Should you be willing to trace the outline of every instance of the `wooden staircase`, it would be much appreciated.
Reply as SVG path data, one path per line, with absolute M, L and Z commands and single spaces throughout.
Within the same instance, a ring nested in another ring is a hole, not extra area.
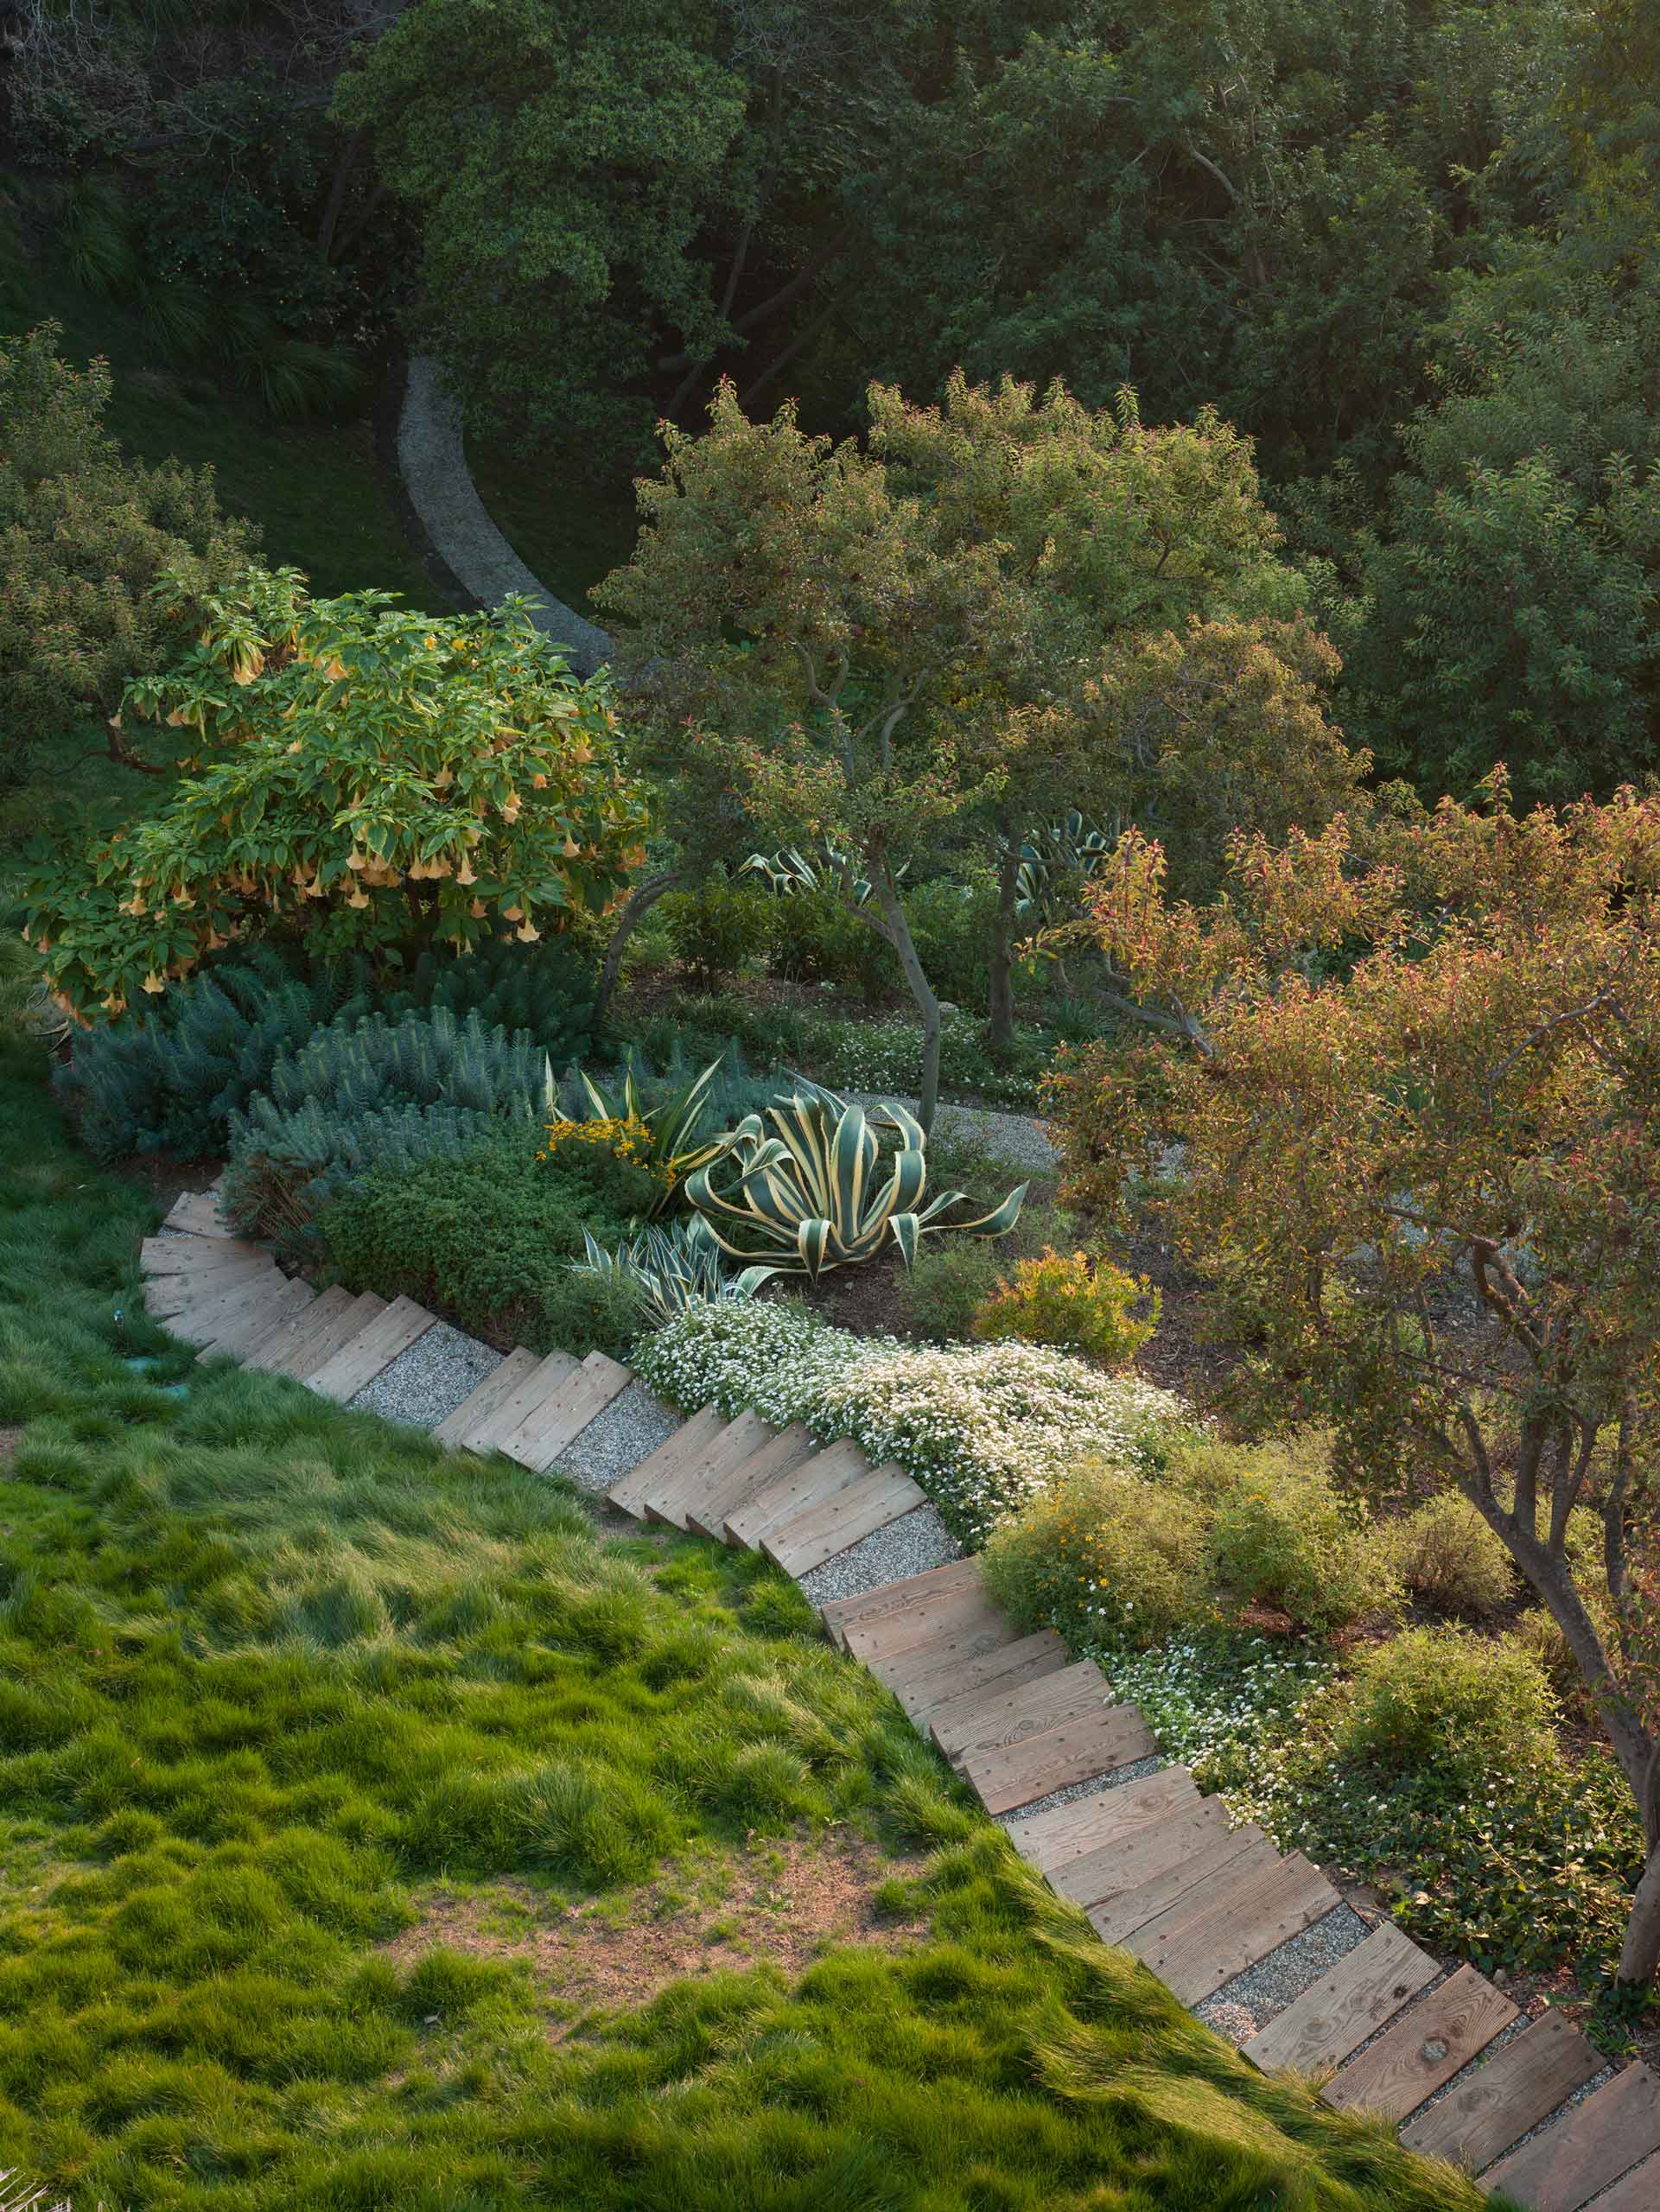
M 1188 2005 L 1202 2003 L 1340 1905 L 1339 1893 L 1301 1853 L 1281 1854 L 1254 1825 L 1237 1825 L 1183 1767 L 1157 1764 L 1154 1738 L 1135 1707 L 1112 1704 L 1094 1662 L 1072 1662 L 1059 1637 L 1021 1630 L 985 1589 L 977 1560 L 968 1557 L 821 1606 L 831 1639 L 880 1679 L 1059 1894 L 1082 1908 L 1103 1941 L 1127 1948 Z M 1325 2077 L 1322 2093 L 1333 2107 L 1388 2117 L 1410 2149 L 1453 2160 L 1535 2212 L 1660 2212 L 1660 2076 L 1641 2063 L 1617 2071 L 1578 2103 L 1568 2102 L 1606 2066 L 1601 2054 L 1557 2014 L 1493 2045 L 1520 2018 L 1514 2003 L 1471 1967 L 1444 1971 L 1392 1923 L 1381 1923 L 1243 2046 L 1259 2067 Z M 927 1502 L 898 1466 L 871 1467 L 856 1446 L 708 1408 L 690 1417 L 607 1493 L 620 1511 L 761 1553 L 800 1578 Z M 312 1290 L 225 1224 L 211 1192 L 182 1197 L 142 1254 L 149 1309 L 207 1357 L 226 1353 L 344 1402 L 356 1396 L 435 1324 L 412 1300 Z M 584 1359 L 515 1350 L 432 1433 L 448 1446 L 502 1452 L 529 1469 L 546 1471 L 633 1380 L 628 1369 L 597 1352 Z

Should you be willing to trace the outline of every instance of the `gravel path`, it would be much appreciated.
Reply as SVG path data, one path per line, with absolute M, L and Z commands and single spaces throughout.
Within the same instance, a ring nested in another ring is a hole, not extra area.
M 997 1157 L 1029 1172 L 1047 1173 L 1054 1167 L 1059 1156 L 1038 1117 L 1003 1110 L 942 1103 L 937 1113 L 933 1134 L 941 1137 L 958 1137 L 981 1143 Z M 845 1094 L 866 1107 L 881 1104 L 890 1094 L 855 1092 Z M 901 1102 L 914 1110 L 919 1102 L 909 1098 Z
M 798 1579 L 802 1593 L 817 1607 L 940 1566 L 964 1556 L 962 1548 L 947 1530 L 932 1505 L 922 1505 Z
M 1365 1939 L 1371 1929 L 1353 1908 L 1345 1903 L 1277 1948 L 1257 1964 L 1224 1986 L 1214 1995 L 1194 2008 L 1197 2016 L 1237 2043 L 1244 2043 Z
M 1153 1754 L 1110 1773 L 1064 1787 L 1008 1813 L 995 1815 L 999 1824 L 1006 1827 L 1018 1821 L 1144 1778 L 1161 1770 L 1167 1763 L 1161 1755 Z
M 634 1382 L 620 1394 L 576 1439 L 556 1463 L 553 1471 L 565 1475 L 584 1491 L 598 1496 L 602 1494 L 670 1437 L 681 1424 L 682 1417 L 668 1409 L 643 1383 Z
M 535 626 L 563 648 L 574 671 L 589 676 L 610 654 L 609 635 L 556 598 L 518 557 L 486 510 L 467 467 L 459 415 L 442 384 L 437 363 L 429 358 L 414 357 L 408 364 L 404 400 L 396 442 L 399 468 L 411 503 L 438 554 L 464 589 L 483 607 L 493 608 L 509 594 L 521 594 L 537 601 L 530 616 Z
M 389 1419 L 424 1428 L 437 1427 L 501 1363 L 502 1354 L 440 1321 L 430 1327 L 350 1402 L 353 1408 L 375 1412 Z

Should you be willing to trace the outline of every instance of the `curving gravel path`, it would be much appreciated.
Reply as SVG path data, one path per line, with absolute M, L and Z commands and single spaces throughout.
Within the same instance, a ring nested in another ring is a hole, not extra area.
M 609 634 L 557 600 L 523 563 L 486 511 L 467 467 L 460 418 L 434 359 L 417 356 L 408 362 L 404 403 L 397 435 L 398 462 L 410 501 L 436 550 L 465 590 L 483 607 L 493 608 L 511 594 L 535 600 L 530 616 L 536 627 L 563 648 L 571 666 L 579 675 L 591 675 L 610 655 Z

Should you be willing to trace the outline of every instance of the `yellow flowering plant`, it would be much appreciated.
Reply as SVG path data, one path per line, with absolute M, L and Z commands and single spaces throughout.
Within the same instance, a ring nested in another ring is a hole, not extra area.
M 1010 1339 L 1076 1351 L 1110 1369 L 1125 1368 L 1154 1332 L 1161 1311 L 1159 1294 L 1145 1279 L 1134 1277 L 1106 1262 L 1093 1262 L 1081 1250 L 1065 1255 L 1047 1248 L 1040 1256 L 1018 1262 L 1012 1276 L 977 1309 L 972 1325 L 975 1336 L 989 1340 Z M 1140 1304 L 1147 1309 L 1143 1319 L 1131 1310 Z

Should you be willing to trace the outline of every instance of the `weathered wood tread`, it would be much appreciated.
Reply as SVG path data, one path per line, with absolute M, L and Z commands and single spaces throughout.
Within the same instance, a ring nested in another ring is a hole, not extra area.
M 1455 2162 L 1474 2173 L 1495 2159 L 1593 2077 L 1606 2063 L 1603 2056 L 1557 2011 L 1547 2012 L 1521 2035 L 1491 2055 L 1476 2072 L 1402 2128 L 1400 2140 L 1409 2149 Z
M 768 1529 L 760 1538 L 759 1548 L 781 1570 L 798 1579 L 926 1503 L 924 1492 L 901 1469 L 891 1465 L 878 1469 L 803 1513 Z
M 432 1432 L 436 1440 L 451 1448 L 465 1448 L 469 1433 L 499 1411 L 512 1391 L 533 1371 L 537 1363 L 537 1356 L 524 1347 L 515 1347 Z
M 598 1415 L 629 1387 L 634 1378 L 632 1370 L 597 1350 L 586 1357 L 564 1390 L 527 1415 L 519 1427 L 503 1439 L 499 1448 L 506 1455 L 534 1471 L 546 1471 Z
M 958 1649 L 967 1654 L 986 1649 L 1006 1637 L 1009 1624 L 1005 1611 L 976 1585 L 960 1585 L 921 1598 L 905 1611 L 848 1624 L 844 1650 L 874 1669 L 928 1646 L 940 1649 L 947 1637 L 958 1639 Z
M 1443 2087 L 1517 2017 L 1517 2007 L 1473 1968 L 1464 1965 L 1406 2012 L 1326 2085 L 1326 2101 L 1340 2109 L 1362 2109 L 1398 2121 Z
M 1504 2158 L 1483 2177 L 1488 2190 L 1504 2192 L 1534 2212 L 1578 2212 L 1589 2198 L 1660 2151 L 1660 2075 L 1639 2062 L 1606 2082 L 1549 2128 Z
M 820 1615 L 833 1640 L 846 1649 L 846 1630 L 855 1621 L 869 1623 L 895 1612 L 906 1613 L 919 1600 L 970 1586 L 978 1589 L 983 1580 L 979 1559 L 971 1555 L 843 1599 L 827 1601 L 820 1609 Z
M 239 1356 L 243 1365 L 259 1371 L 275 1366 L 282 1357 L 317 1336 L 350 1307 L 353 1295 L 339 1284 L 322 1292 L 298 1313 L 280 1319 L 262 1334 L 242 1346 Z
M 1189 1802 L 1126 1833 L 1117 1830 L 1111 1841 L 1065 1860 L 1051 1869 L 1047 1878 L 1057 1892 L 1089 1910 L 1154 1879 L 1167 1870 L 1186 1865 L 1212 1840 L 1229 1832 L 1227 1808 L 1218 1796 Z
M 727 1542 L 726 1518 L 770 1484 L 817 1453 L 821 1447 L 804 1424 L 794 1423 L 778 1433 L 769 1444 L 723 1472 L 709 1478 L 686 1509 L 685 1524 L 689 1531 L 716 1541 Z
M 302 1277 L 283 1281 L 276 1290 L 269 1290 L 252 1307 L 225 1324 L 197 1354 L 198 1361 L 226 1355 L 241 1356 L 243 1348 L 267 1334 L 270 1326 L 285 1319 L 293 1319 L 313 1305 L 315 1294 Z
M 1129 1945 L 1140 1931 L 1188 1899 L 1209 1894 L 1219 1877 L 1232 1882 L 1242 1880 L 1250 1870 L 1279 1863 L 1279 1855 L 1260 1829 L 1250 1823 L 1232 1829 L 1225 1826 L 1210 1832 L 1193 1850 L 1147 1880 L 1088 1908 L 1088 1916 L 1100 1938 L 1107 1943 Z
M 247 1241 L 203 1237 L 193 1233 L 165 1231 L 146 1238 L 141 1243 L 141 1269 L 147 1278 L 183 1274 L 196 1274 L 268 1261 L 271 1255 L 263 1245 Z
M 633 1469 L 623 1475 L 607 1494 L 609 1504 L 638 1518 L 644 1517 L 644 1497 L 653 1484 L 699 1452 L 727 1426 L 724 1418 L 714 1406 L 705 1407 L 684 1421 L 675 1432 Z
M 994 1749 L 1069 1719 L 1080 1719 L 1108 1702 L 1108 1688 L 1095 1662 L 1080 1661 L 1032 1682 L 985 1692 L 970 1692 L 940 1709 L 931 1722 L 929 1732 L 937 1746 L 956 1764 L 970 1752 Z
M 1068 1663 L 1065 1646 L 1054 1632 L 1044 1630 L 1021 1637 L 1010 1622 L 998 1640 L 973 1653 L 955 1649 L 955 1639 L 945 1639 L 950 1648 L 938 1656 L 932 1644 L 904 1653 L 870 1669 L 895 1695 L 919 1731 L 925 1728 L 943 1708 L 964 1696 L 979 1696 L 995 1689 L 1010 1689 L 1062 1670 Z
M 243 1280 L 224 1290 L 202 1295 L 168 1317 L 166 1325 L 173 1334 L 200 1346 L 211 1341 L 227 1322 L 255 1309 L 277 1289 L 285 1280 L 273 1265 L 266 1271 Z
M 208 1192 L 187 1192 L 179 1197 L 165 1218 L 166 1228 L 201 1236 L 228 1240 L 239 1239 L 240 1232 L 223 1217 L 216 1194 Z
M 535 1360 L 530 1369 L 522 1370 L 506 1395 L 498 1398 L 493 1410 L 474 1419 L 460 1440 L 462 1447 L 482 1455 L 499 1447 L 502 1439 L 514 1431 L 527 1415 L 552 1399 L 576 1372 L 578 1363 L 568 1354 L 557 1351 Z
M 759 1548 L 766 1532 L 838 1493 L 870 1473 L 869 1463 L 858 1446 L 843 1439 L 826 1446 L 819 1446 L 792 1467 L 780 1471 L 747 1498 L 735 1503 L 722 1522 L 723 1541 L 738 1547 Z
M 1132 1706 L 1103 1707 L 1091 1714 L 1040 1732 L 1010 1746 L 973 1754 L 964 1760 L 962 1771 L 989 1813 L 1011 1812 L 1059 1789 L 1110 1772 L 1150 1754 L 1156 1747 L 1141 1713 Z
M 1652 2158 L 1630 2171 L 1620 2181 L 1598 2199 L 1593 2212 L 1653 2212 L 1660 2203 L 1660 2158 Z
M 1185 2005 L 1198 2004 L 1339 1904 L 1337 1892 L 1300 1853 L 1257 1866 L 1241 1861 L 1241 1872 L 1225 1869 L 1210 1883 L 1134 1934 L 1129 1946 Z
M 388 1308 L 388 1302 L 372 1293 L 365 1293 L 353 1299 L 333 1322 L 273 1363 L 271 1371 L 283 1374 L 296 1381 L 305 1382 Z
M 685 1502 L 690 1496 L 700 1494 L 703 1486 L 769 1445 L 779 1432 L 752 1410 L 747 1410 L 730 1422 L 722 1424 L 698 1452 L 640 1494 L 645 1517 L 684 1529 Z
M 1009 1821 L 1005 1831 L 1021 1856 L 1048 1876 L 1076 1858 L 1102 1851 L 1181 1808 L 1199 1804 L 1200 1795 L 1186 1768 L 1172 1766 L 1047 1810 Z
M 307 1386 L 318 1394 L 346 1404 L 433 1325 L 436 1317 L 412 1300 L 401 1297 L 391 1301 L 385 1310 L 307 1378 Z
M 1384 1922 L 1243 2046 L 1244 2054 L 1264 2069 L 1323 2073 L 1339 2065 L 1440 1974 L 1441 1967 L 1392 1922 Z

